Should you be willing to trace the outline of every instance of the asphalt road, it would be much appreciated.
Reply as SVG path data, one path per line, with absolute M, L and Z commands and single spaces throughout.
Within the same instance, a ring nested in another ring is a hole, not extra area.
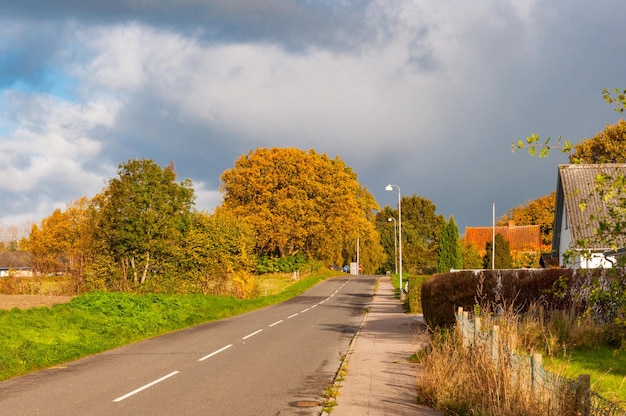
M 343 275 L 322 282 L 302 295 L 283 303 L 235 317 L 198 326 L 106 352 L 50 369 L 9 380 L 0 383 L 0 416 L 32 416 L 39 415 L 60 416 L 149 415 L 153 416 L 232 415 L 319 415 L 320 407 L 312 405 L 317 402 L 339 368 L 341 356 L 347 352 L 350 340 L 356 332 L 372 296 L 376 277 Z

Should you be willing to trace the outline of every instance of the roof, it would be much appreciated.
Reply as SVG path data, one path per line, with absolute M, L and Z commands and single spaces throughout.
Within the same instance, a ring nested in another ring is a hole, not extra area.
M 559 242 L 562 222 L 566 219 L 573 243 L 576 247 L 576 241 L 585 240 L 588 249 L 595 250 L 610 248 L 606 243 L 602 243 L 597 237 L 596 231 L 599 227 L 599 219 L 610 219 L 609 210 L 617 204 L 619 198 L 602 197 L 603 190 L 608 191 L 611 181 L 610 179 L 603 189 L 597 179 L 604 177 L 617 179 L 626 176 L 626 164 L 570 164 L 566 165 L 559 165 L 558 172 L 556 205 L 554 229 L 554 241 Z M 626 235 L 612 236 L 621 248 L 626 240 Z M 567 217 L 564 218 L 563 208 Z
M 541 247 L 541 231 L 539 225 L 534 225 L 516 226 L 511 222 L 508 226 L 484 227 L 466 227 L 465 234 L 465 240 L 476 245 L 479 251 L 485 251 L 486 247 L 486 243 L 492 241 L 493 235 L 497 234 L 501 234 L 510 245 L 510 249 L 519 251 L 530 250 L 540 251 Z
M 18 251 L 4 251 L 0 253 L 0 268 L 22 268 L 29 267 L 32 259 L 32 254 L 28 252 Z

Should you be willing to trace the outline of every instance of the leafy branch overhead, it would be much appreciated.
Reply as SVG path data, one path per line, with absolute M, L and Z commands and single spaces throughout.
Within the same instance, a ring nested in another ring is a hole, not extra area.
M 541 158 L 547 157 L 552 150 L 557 150 L 567 155 L 571 163 L 621 163 L 626 161 L 626 148 L 623 141 L 626 136 L 626 122 L 621 119 L 614 125 L 607 125 L 604 131 L 599 133 L 592 139 L 584 139 L 575 145 L 570 141 L 559 136 L 557 142 L 553 145 L 551 136 L 545 139 L 534 133 L 526 138 L 512 143 L 512 151 L 527 149 L 529 154 Z M 626 89 L 622 90 L 616 88 L 612 93 L 606 88 L 601 92 L 606 103 L 618 105 L 614 110 L 622 114 L 626 106 Z
M 606 87 L 602 92 L 603 97 L 605 101 L 610 104 L 617 104 L 617 106 L 614 110 L 620 113 L 623 113 L 626 106 L 626 89 L 622 90 L 615 88 L 613 92 L 615 95 L 614 97 Z
M 573 145 L 567 140 L 563 140 L 561 136 L 559 136 L 556 146 L 549 143 L 553 140 L 549 137 L 542 142 L 540 136 L 533 133 L 524 140 L 520 140 L 516 143 L 512 143 L 512 149 L 513 153 L 517 149 L 522 149 L 527 148 L 530 155 L 535 157 L 538 153 L 539 158 L 544 158 L 548 156 L 551 150 L 555 149 L 568 154 L 571 152 Z

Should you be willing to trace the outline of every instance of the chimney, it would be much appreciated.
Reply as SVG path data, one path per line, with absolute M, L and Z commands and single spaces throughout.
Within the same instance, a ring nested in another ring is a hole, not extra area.
M 508 223 L 508 227 L 511 228 L 515 227 L 515 221 L 513 220 L 509 220 Z

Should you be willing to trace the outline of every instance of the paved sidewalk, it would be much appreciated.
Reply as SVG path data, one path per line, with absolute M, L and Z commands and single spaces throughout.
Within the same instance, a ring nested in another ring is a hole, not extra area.
M 339 388 L 339 396 L 336 400 L 337 404 L 331 411 L 332 416 L 381 416 L 385 415 L 402 416 L 432 416 L 442 414 L 432 409 L 415 403 L 416 397 L 415 382 L 417 374 L 417 365 L 408 361 L 417 349 L 428 342 L 428 336 L 421 327 L 421 317 L 404 313 L 401 303 L 394 295 L 394 289 L 388 276 L 380 278 L 378 289 L 372 301 L 370 312 L 366 314 L 361 328 L 349 349 L 347 359 L 347 372 Z

